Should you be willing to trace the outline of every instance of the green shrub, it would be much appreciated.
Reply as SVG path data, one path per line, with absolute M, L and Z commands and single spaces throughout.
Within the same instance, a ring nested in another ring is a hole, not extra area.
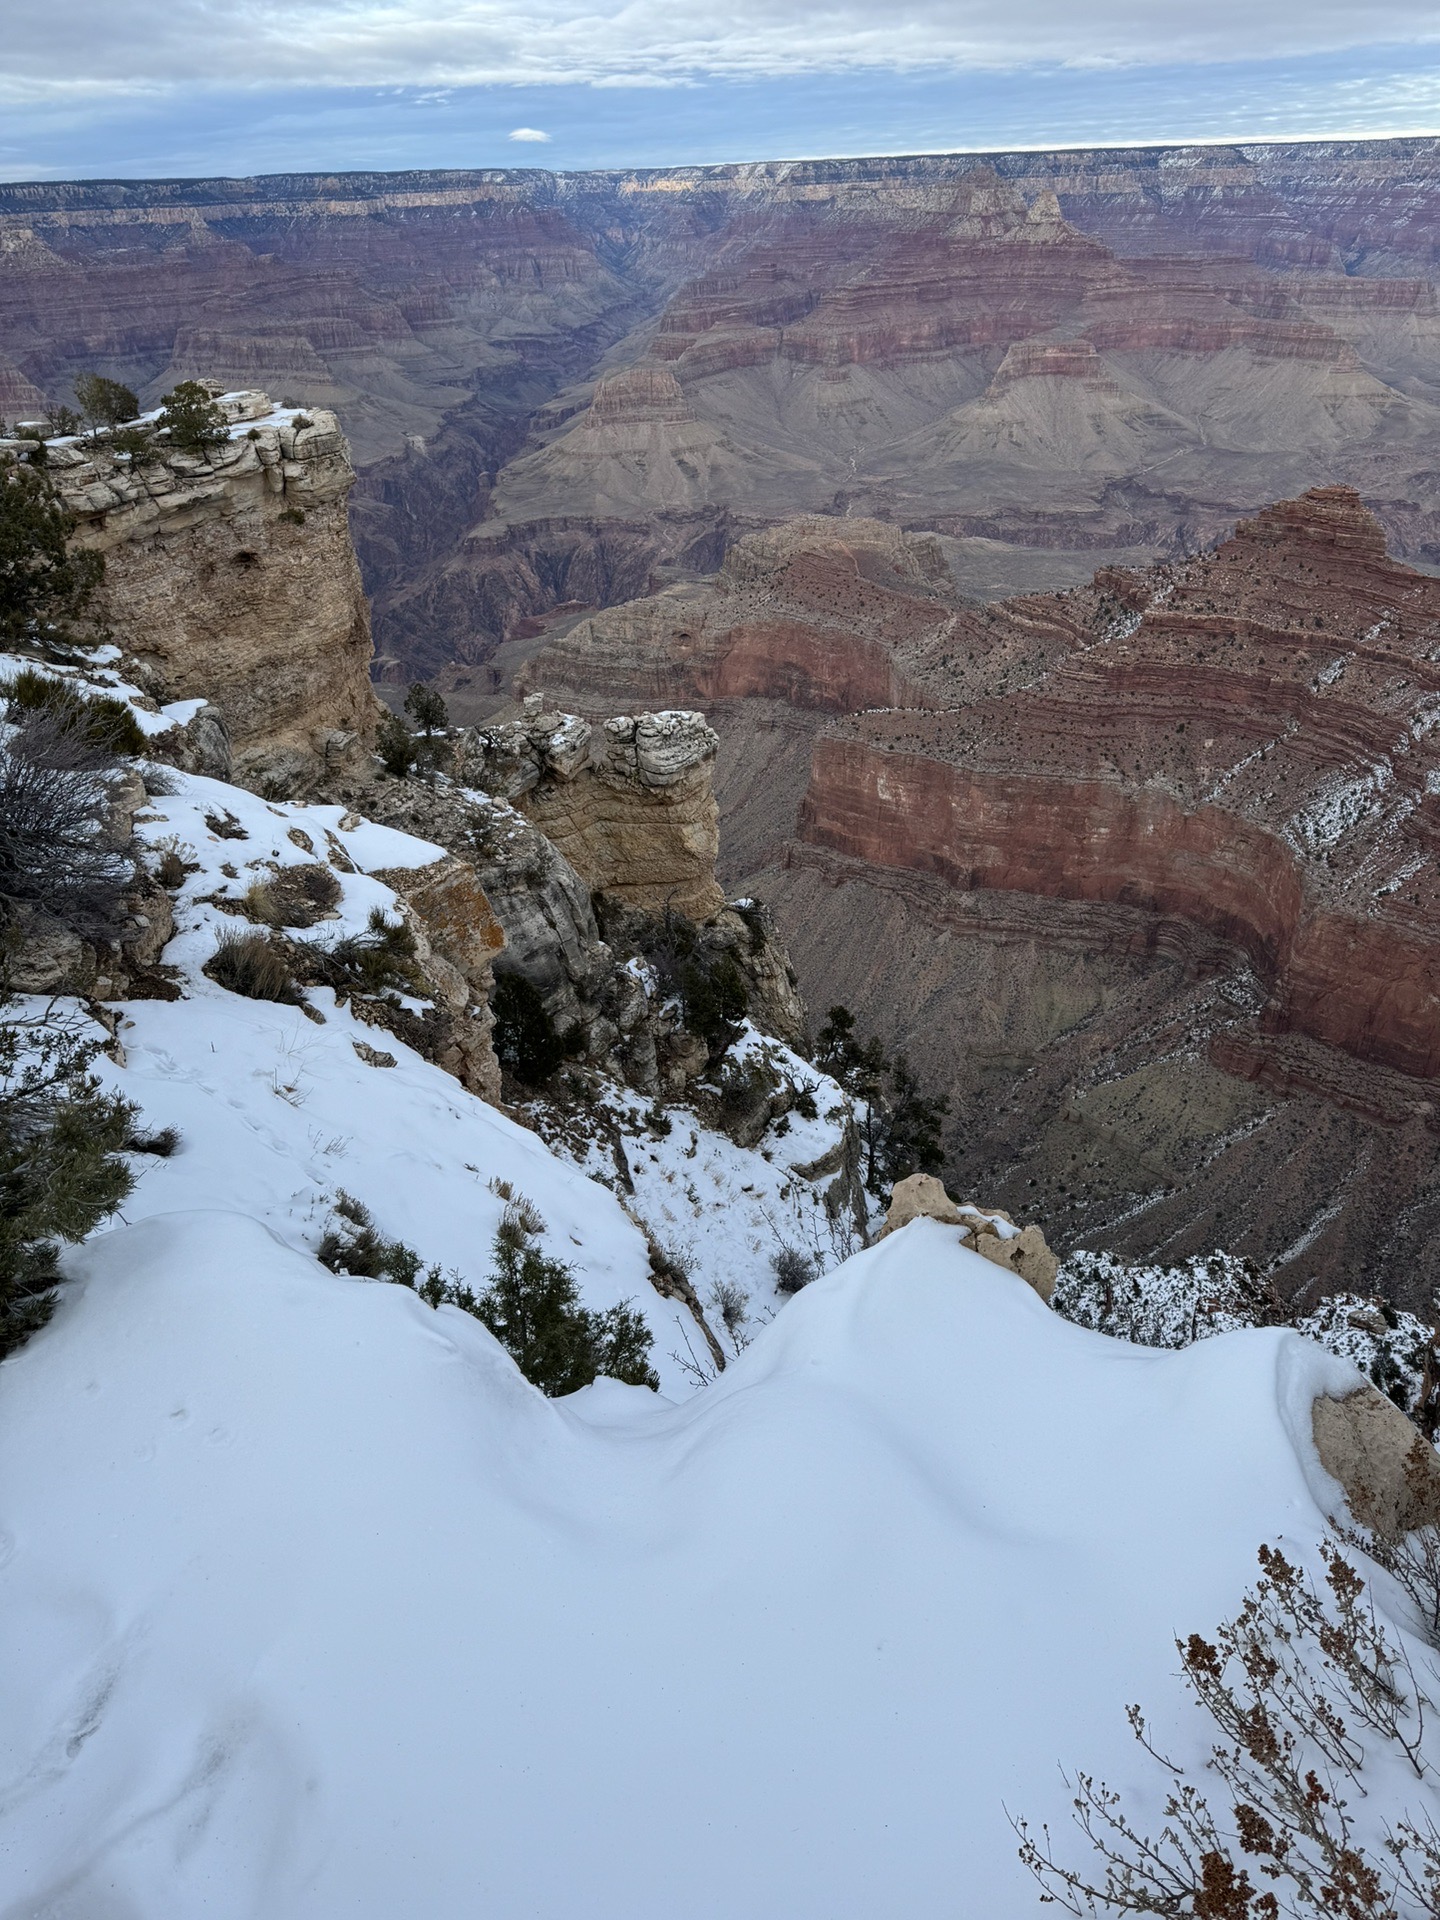
M 22 463 L 7 455 L 0 455 L 0 644 L 41 643 L 64 634 L 69 622 L 84 615 L 103 576 L 105 562 L 98 553 L 71 550 L 68 543 L 76 524 L 75 516 L 64 507 L 49 475 L 33 462 Z
M 0 1358 L 14 1351 L 49 1319 L 54 1309 L 60 1245 L 81 1240 L 117 1209 L 134 1183 L 122 1154 L 130 1137 L 134 1109 L 120 1097 L 103 1093 L 88 1071 L 99 1046 L 48 1015 L 0 1020 Z
M 6 682 L 0 682 L 0 695 L 9 707 L 24 712 L 44 712 L 53 716 L 67 733 L 71 733 L 90 746 L 118 755 L 137 755 L 145 752 L 146 738 L 128 704 L 111 696 L 82 691 L 75 683 L 24 668 Z
M 180 451 L 197 455 L 225 442 L 229 434 L 228 424 L 222 411 L 215 403 L 206 387 L 197 381 L 182 381 L 173 391 L 162 396 L 163 411 L 158 422 L 159 429 L 166 434 L 172 447 Z
M 497 975 L 491 1003 L 495 1019 L 493 1042 L 497 1058 L 522 1082 L 533 1086 L 549 1078 L 566 1055 L 566 1043 L 558 1031 L 538 989 L 520 974 L 505 972 Z
M 813 1258 L 794 1246 L 784 1244 L 771 1255 L 770 1262 L 776 1291 L 787 1295 L 796 1293 L 812 1282 L 817 1276 L 817 1269 Z
M 543 1254 L 513 1223 L 497 1232 L 494 1244 L 495 1268 L 489 1285 L 478 1295 L 458 1280 L 421 1287 L 422 1296 L 433 1305 L 454 1304 L 478 1318 L 509 1352 L 527 1379 L 551 1397 L 578 1391 L 602 1374 L 629 1384 L 658 1388 L 659 1380 L 648 1360 L 653 1338 L 642 1316 L 626 1302 L 599 1313 L 581 1306 L 573 1273 L 567 1265 Z
M 380 721 L 377 732 L 376 749 L 385 770 L 394 777 L 403 779 L 413 770 L 419 755 L 418 744 L 403 720 L 393 714 L 387 714 Z
M 300 997 L 285 949 L 268 935 L 255 932 L 240 933 L 227 930 L 223 933 L 216 952 L 202 969 L 209 977 L 226 989 L 247 998 L 297 1005 Z
M 419 1255 L 402 1241 L 388 1239 L 379 1232 L 367 1207 L 343 1190 L 336 1197 L 333 1208 L 334 1224 L 328 1229 L 317 1252 L 318 1260 L 333 1272 L 386 1281 L 413 1288 L 419 1284 L 424 1265 Z M 439 1268 L 430 1268 L 427 1277 L 430 1283 L 439 1284 Z
M 140 411 L 140 403 L 135 393 L 120 383 L 98 374 L 88 373 L 76 378 L 74 390 L 83 416 L 92 429 L 115 427 L 134 420 Z
M 157 463 L 162 455 L 153 426 L 136 424 L 116 428 L 108 437 L 106 445 L 113 454 L 126 456 L 132 468 L 140 468 Z
M 381 907 L 376 906 L 369 914 L 366 934 L 342 937 L 334 946 L 317 955 L 324 980 L 338 991 L 347 990 L 372 995 L 401 990 L 422 997 L 430 991 L 415 959 L 416 945 L 414 934 L 405 920 L 390 921 Z
M 444 699 L 433 687 L 423 682 L 414 682 L 408 689 L 404 703 L 405 711 L 419 728 L 428 736 L 448 726 L 448 711 Z
M 281 510 L 278 517 L 281 522 L 299 527 L 305 524 L 306 516 L 304 510 L 297 507 L 292 506 Z

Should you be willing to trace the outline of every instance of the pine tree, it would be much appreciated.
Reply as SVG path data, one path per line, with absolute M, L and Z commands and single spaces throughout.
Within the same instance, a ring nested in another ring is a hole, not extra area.
M 0 1360 L 16 1349 L 49 1320 L 55 1306 L 60 1246 L 83 1239 L 122 1203 L 134 1181 L 122 1154 L 130 1133 L 135 1110 L 120 1097 L 103 1093 L 89 1071 L 99 1046 L 50 1012 L 29 1019 L 14 1014 L 12 1002 L 0 1024 Z
M 230 432 L 223 412 L 214 402 L 207 388 L 197 381 L 183 381 L 173 391 L 162 396 L 163 411 L 158 425 L 167 435 L 172 448 L 186 453 L 201 454 L 211 447 L 224 443 Z
M 448 727 L 448 709 L 442 696 L 426 682 L 414 682 L 408 689 L 404 703 L 405 711 L 429 739 L 437 729 Z
M 139 399 L 134 392 L 120 383 L 98 374 L 88 373 L 76 378 L 74 391 L 83 416 L 93 433 L 102 427 L 115 427 L 134 420 L 140 411 Z
M 37 465 L 0 454 L 0 645 L 39 644 L 64 637 L 68 623 L 84 613 L 103 577 L 104 563 L 100 554 L 71 550 L 68 543 L 76 525 L 75 516 L 64 507 L 48 474 Z
M 658 1388 L 659 1382 L 647 1359 L 653 1338 L 641 1314 L 626 1302 L 599 1313 L 583 1308 L 570 1267 L 543 1254 L 526 1233 L 507 1218 L 495 1239 L 496 1267 L 489 1286 L 481 1295 L 451 1300 L 473 1312 L 511 1354 L 527 1379 L 551 1397 L 577 1391 L 602 1374 L 629 1384 Z

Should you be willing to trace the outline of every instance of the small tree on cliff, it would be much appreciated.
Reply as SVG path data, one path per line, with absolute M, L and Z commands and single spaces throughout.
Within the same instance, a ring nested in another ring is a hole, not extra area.
M 74 391 L 83 417 L 93 434 L 103 427 L 112 428 L 134 420 L 140 412 L 138 397 L 124 385 L 99 374 L 87 373 L 77 378 Z
M 33 464 L 17 462 L 12 456 L 0 456 L 0 645 L 41 644 L 64 637 L 68 623 L 85 612 L 103 576 L 104 560 L 96 553 L 71 551 L 68 543 L 76 525 L 75 516 L 64 507 L 47 472 Z
M 448 709 L 442 696 L 429 683 L 415 682 L 409 686 L 404 703 L 404 710 L 429 740 L 437 730 L 446 728 L 449 723 Z
M 188 453 L 199 454 L 214 446 L 221 444 L 228 438 L 228 425 L 222 411 L 215 403 L 206 387 L 197 381 L 183 381 L 171 392 L 162 396 L 163 413 L 158 424 L 174 449 Z
M 942 1126 L 950 1107 L 948 1096 L 925 1096 L 903 1053 L 890 1060 L 875 1037 L 862 1042 L 857 1036 L 855 1015 L 843 1006 L 833 1006 L 817 1038 L 816 1063 L 865 1106 L 861 1127 L 866 1153 L 865 1183 L 872 1193 L 884 1194 L 898 1181 L 915 1172 L 938 1173 L 944 1161 Z
M 134 1181 L 122 1153 L 130 1137 L 134 1109 L 120 1097 L 102 1092 L 89 1071 L 99 1046 L 53 1009 L 24 1017 L 7 1005 L 0 1012 L 0 1360 L 20 1346 L 48 1320 L 54 1309 L 60 1245 L 82 1239 L 122 1204 Z

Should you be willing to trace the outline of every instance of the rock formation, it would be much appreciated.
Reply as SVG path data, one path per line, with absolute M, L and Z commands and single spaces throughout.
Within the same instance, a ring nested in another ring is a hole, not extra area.
M 455 693 L 490 700 L 494 654 L 559 609 L 614 604 L 671 577 L 712 571 L 736 535 L 803 510 L 876 513 L 944 535 L 959 578 L 990 591 L 1075 583 L 1110 556 L 1192 544 L 1266 500 L 1324 480 L 1350 480 L 1376 506 L 1396 551 L 1423 558 L 1440 544 L 1427 443 L 1440 390 L 1433 228 L 1440 177 L 1433 140 L 864 159 L 564 175 L 535 170 L 0 186 L 0 415 L 34 414 L 92 365 L 126 380 L 151 401 L 183 374 L 211 374 L 344 412 L 364 471 L 354 510 L 385 675 L 401 679 L 453 665 Z
M 959 1112 L 954 1182 L 1023 1213 L 1039 1202 L 1063 1246 L 1092 1240 L 1138 1254 L 1228 1246 L 1275 1265 L 1287 1291 L 1351 1279 L 1419 1301 L 1436 1279 L 1434 1182 L 1440 1169 L 1440 897 L 1435 890 L 1440 587 L 1387 555 L 1382 530 L 1350 489 L 1322 489 L 1263 511 L 1212 553 L 1146 570 L 1102 569 L 1088 588 L 983 606 L 960 596 L 930 543 L 877 523 L 803 520 L 738 541 L 717 578 L 593 617 L 542 647 L 525 671 L 582 707 L 599 687 L 705 701 L 722 741 L 717 767 L 730 881 L 769 899 L 815 1003 L 846 1002 L 949 1085 Z
M 1024 1279 L 1048 1305 L 1059 1268 L 1040 1228 L 1033 1223 L 1017 1229 L 1008 1214 L 953 1202 L 936 1176 L 916 1173 L 896 1183 L 885 1221 L 876 1236 L 877 1242 L 920 1217 L 959 1227 L 961 1239 L 982 1257 Z
M 738 971 L 749 1015 L 762 1030 L 793 1044 L 804 1044 L 806 1022 L 792 970 L 759 904 L 728 905 L 716 882 L 717 812 L 710 776 L 715 741 L 701 714 L 690 712 L 621 716 L 596 731 L 578 716 L 549 711 L 532 695 L 521 719 L 458 742 L 455 779 L 440 782 L 380 780 L 365 791 L 364 806 L 374 816 L 449 847 L 472 865 L 506 943 L 502 966 L 531 982 L 577 1058 L 607 1068 L 647 1094 L 682 1094 L 712 1063 L 712 1047 L 686 1023 L 682 994 L 659 974 L 655 957 L 674 965 L 677 939 L 707 968 L 727 963 Z
M 96 613 L 104 637 L 121 647 L 124 670 L 160 703 L 205 700 L 223 729 L 238 780 L 286 794 L 312 789 L 325 773 L 373 740 L 377 706 L 369 686 L 371 647 L 368 616 L 346 518 L 346 498 L 355 476 L 334 415 L 274 408 L 263 393 L 237 393 L 223 398 L 232 425 L 229 440 L 198 455 L 170 451 L 139 467 L 107 450 L 104 439 L 51 442 L 48 463 L 64 501 L 79 517 L 75 543 L 105 555 L 105 581 Z M 179 749 L 209 771 L 219 771 L 224 748 L 200 746 L 192 736 Z

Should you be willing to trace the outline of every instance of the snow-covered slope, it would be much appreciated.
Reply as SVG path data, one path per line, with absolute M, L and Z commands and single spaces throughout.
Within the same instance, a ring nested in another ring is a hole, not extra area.
M 1312 1543 L 1322 1522 L 1301 1435 L 1317 1385 L 1352 1382 L 1350 1371 L 1291 1334 L 1239 1332 L 1173 1354 L 1136 1349 L 1061 1322 L 1022 1284 L 923 1219 L 804 1290 L 710 1388 L 677 1407 L 605 1382 L 566 1402 L 541 1398 L 475 1320 L 396 1287 L 338 1279 L 240 1214 L 187 1213 L 116 1229 L 71 1258 L 78 1279 L 51 1326 L 5 1367 L 0 1404 L 0 1828 L 0 1913 L 70 1920 L 458 1920 L 472 1914 L 548 1920 L 874 1920 L 878 1914 L 1016 1920 L 1039 1911 L 1004 1812 L 1063 1813 L 1057 1761 L 1082 1762 L 1125 1784 L 1139 1772 L 1122 1707 L 1143 1698 L 1163 1747 L 1191 1754 L 1198 1730 L 1177 1698 L 1171 1633 L 1220 1619 L 1250 1578 L 1261 1539 Z

